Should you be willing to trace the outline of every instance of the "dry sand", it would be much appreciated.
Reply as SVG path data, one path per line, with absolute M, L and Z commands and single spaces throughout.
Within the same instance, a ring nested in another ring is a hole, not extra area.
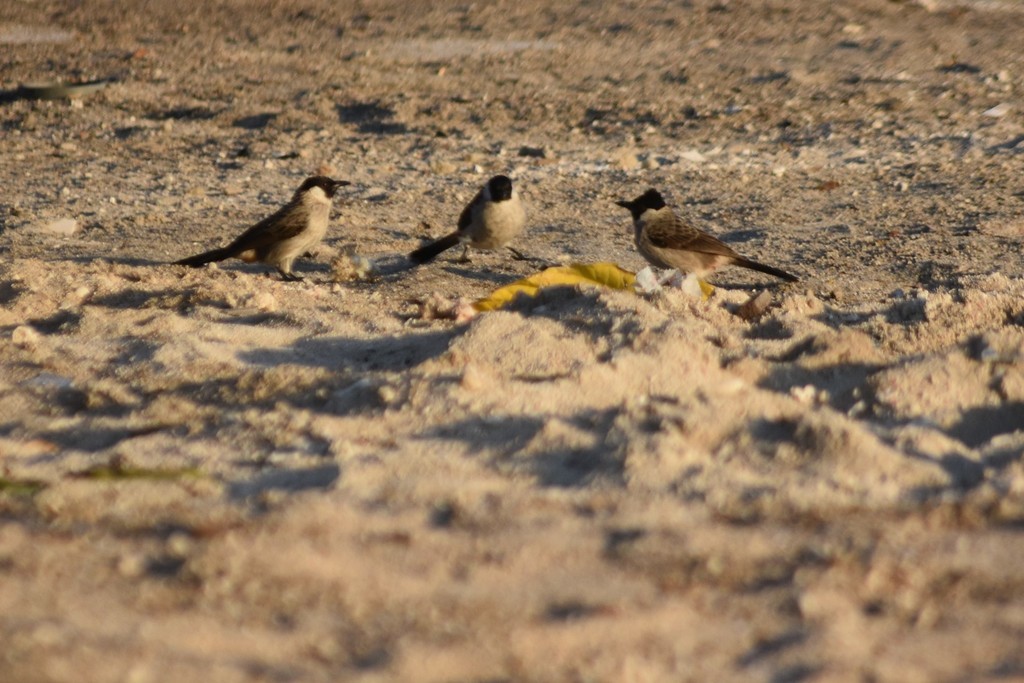
M 1015 2 L 536 2 L 441 3 L 288 1 L 203 3 L 12 1 L 0 9 L 0 681 L 971 681 L 1024 679 L 1024 124 L 1024 6 Z M 706 303 L 672 291 L 651 298 L 613 291 L 563 291 L 464 323 L 421 316 L 418 300 L 474 298 L 550 263 L 612 261 L 638 269 L 627 213 L 612 203 L 650 187 L 743 253 L 804 276 L 793 286 L 733 268 L 711 278 L 720 287 Z M 332 282 L 331 260 L 347 248 L 385 264 L 447 228 L 487 175 L 511 173 L 529 203 L 530 231 L 518 244 L 534 261 L 480 253 L 467 266 L 447 257 L 410 273 L 390 269 L 374 282 Z M 166 263 L 222 242 L 284 202 L 303 177 L 317 171 L 348 179 L 326 240 L 293 284 L 239 262 L 192 271 Z M 118 81 L 78 101 L 28 101 L 17 96 L 22 82 L 110 77 Z M 734 312 L 753 292 L 768 288 L 772 305 L 750 322 Z

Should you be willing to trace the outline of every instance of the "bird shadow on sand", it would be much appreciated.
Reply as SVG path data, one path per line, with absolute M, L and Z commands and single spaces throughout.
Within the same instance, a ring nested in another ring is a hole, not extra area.
M 147 267 L 168 265 L 172 265 L 169 261 L 149 259 L 140 257 L 118 256 L 112 256 L 105 254 L 94 254 L 92 255 L 86 255 L 70 256 L 66 258 L 60 258 L 61 262 L 70 262 L 88 265 L 97 263 L 99 261 L 112 265 L 125 266 Z
M 821 395 L 827 395 L 827 404 L 835 410 L 845 413 L 849 411 L 861 400 L 872 393 L 868 385 L 869 378 L 887 366 L 869 363 L 847 362 L 812 368 L 803 367 L 789 363 L 782 364 L 774 369 L 758 382 L 758 386 L 785 395 L 790 395 L 793 389 L 811 386 Z
M 586 410 L 559 421 L 582 434 L 588 435 L 586 445 L 569 443 L 558 435 L 560 430 L 547 434 L 545 419 L 526 416 L 510 416 L 501 418 L 475 417 L 442 425 L 422 434 L 418 438 L 462 441 L 472 455 L 486 457 L 491 467 L 501 472 L 525 474 L 536 478 L 541 486 L 561 488 L 576 488 L 602 483 L 619 487 L 624 481 L 624 450 L 608 442 L 607 436 L 619 414 L 618 408 L 603 410 Z
M 378 100 L 373 101 L 341 103 L 334 105 L 340 123 L 355 126 L 359 133 L 379 135 L 399 135 L 408 133 L 408 127 L 403 123 L 395 121 L 396 111 L 392 108 L 383 104 Z
M 308 467 L 274 468 L 267 469 L 248 479 L 235 480 L 228 483 L 227 491 L 229 498 L 236 501 L 251 498 L 272 491 L 286 493 L 299 493 L 305 491 L 330 489 L 341 476 L 341 467 L 335 463 L 328 463 L 323 465 Z
M 275 366 L 283 364 L 296 364 L 333 370 L 342 369 L 357 372 L 401 372 L 420 364 L 445 352 L 452 340 L 464 332 L 464 327 L 452 328 L 368 339 L 355 339 L 340 337 L 312 337 L 300 339 L 287 348 L 269 348 L 248 350 L 239 354 L 239 358 L 250 364 L 264 366 Z
M 497 270 L 492 264 L 476 263 L 471 261 L 467 263 L 460 263 L 456 261 L 450 261 L 436 266 L 447 273 L 469 280 L 489 283 L 494 286 L 499 287 L 509 284 L 524 277 L 528 274 L 504 269 L 499 266 Z

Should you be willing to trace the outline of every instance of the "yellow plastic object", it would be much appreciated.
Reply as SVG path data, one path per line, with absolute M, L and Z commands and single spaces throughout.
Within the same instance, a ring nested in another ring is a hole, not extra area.
M 553 286 L 591 285 L 632 291 L 635 280 L 634 274 L 621 268 L 613 263 L 601 262 L 592 264 L 575 264 L 548 268 L 536 274 L 496 290 L 486 297 L 475 302 L 473 308 L 481 312 L 499 309 L 509 303 L 520 293 L 534 297 L 540 289 Z

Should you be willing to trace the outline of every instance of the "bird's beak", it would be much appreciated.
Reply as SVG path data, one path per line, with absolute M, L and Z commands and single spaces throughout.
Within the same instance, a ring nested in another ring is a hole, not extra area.
M 618 200 L 614 203 L 628 210 L 631 210 L 633 203 L 627 200 Z
M 335 180 L 334 183 L 335 188 L 352 185 L 351 184 L 351 182 L 346 180 Z

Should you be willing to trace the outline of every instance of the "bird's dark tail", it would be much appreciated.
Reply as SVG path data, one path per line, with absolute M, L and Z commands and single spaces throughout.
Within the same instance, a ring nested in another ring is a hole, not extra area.
M 409 257 L 415 264 L 422 264 L 432 260 L 445 251 L 458 245 L 460 241 L 459 234 L 456 232 L 441 238 L 422 247 L 410 253 Z
M 233 252 L 229 247 L 225 247 L 212 250 L 174 262 L 177 265 L 182 265 L 192 267 L 200 267 L 209 263 L 224 260 L 233 256 Z
M 791 282 L 798 282 L 799 278 L 785 271 L 750 260 L 741 258 L 733 262 L 733 265 L 739 266 L 770 275 Z

